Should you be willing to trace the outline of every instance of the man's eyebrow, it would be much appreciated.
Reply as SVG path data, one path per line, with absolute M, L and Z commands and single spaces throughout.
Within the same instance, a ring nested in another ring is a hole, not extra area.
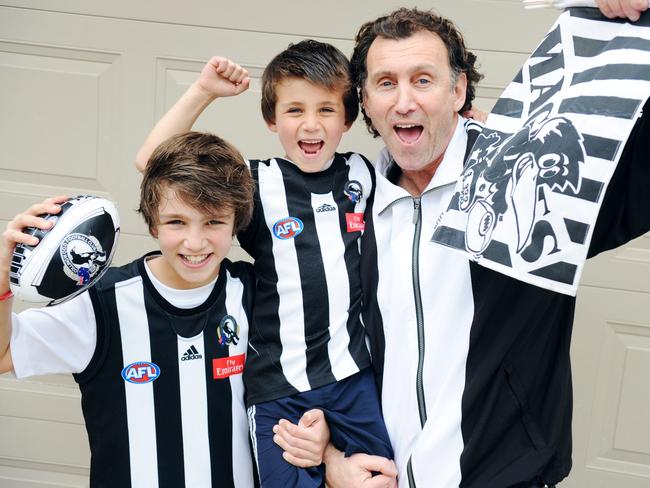
M 422 72 L 431 72 L 438 73 L 439 69 L 436 65 L 429 63 L 424 63 L 410 67 L 409 67 L 408 71 L 410 74 Z M 378 78 L 394 76 L 397 71 L 388 69 L 383 69 L 378 71 L 369 73 L 369 78 L 376 79 Z

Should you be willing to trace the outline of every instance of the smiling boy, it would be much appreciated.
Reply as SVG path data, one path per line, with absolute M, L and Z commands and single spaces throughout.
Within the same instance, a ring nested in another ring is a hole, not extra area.
M 13 370 L 18 378 L 55 373 L 72 373 L 81 390 L 83 411 L 91 452 L 90 487 L 250 487 L 256 484 L 249 441 L 242 380 L 252 296 L 252 270 L 249 263 L 233 263 L 225 259 L 235 233 L 248 224 L 252 210 L 253 184 L 240 153 L 220 138 L 209 134 L 186 133 L 166 141 L 153 153 L 141 186 L 140 210 L 152 236 L 158 240 L 160 249 L 124 266 L 110 269 L 91 289 L 60 305 L 11 314 L 12 298 L 0 300 L 0 373 Z M 65 197 L 57 197 L 35 205 L 9 222 L 0 242 L 0 293 L 9 289 L 9 265 L 15 243 L 37 244 L 37 238 L 22 232 L 28 226 L 47 229 L 52 225 L 37 215 L 58 212 Z M 149 371 L 148 381 L 135 381 L 140 371 Z
M 250 428 L 262 486 L 293 487 L 323 486 L 323 468 L 298 469 L 284 461 L 281 448 L 273 442 L 273 427 L 281 418 L 298 422 L 305 411 L 318 407 L 325 411 L 333 443 L 348 455 L 359 452 L 393 457 L 381 415 L 360 315 L 359 239 L 364 228 L 364 211 L 374 186 L 373 169 L 364 157 L 354 153 L 339 154 L 335 152 L 343 134 L 350 128 L 358 113 L 358 97 L 351 85 L 348 59 L 331 45 L 309 40 L 291 46 L 275 57 L 263 72 L 261 112 L 270 130 L 276 132 L 286 156 L 248 162 L 257 189 L 252 223 L 237 236 L 243 248 L 255 259 L 256 293 L 245 374 L 246 392 Z M 208 62 L 198 79 L 153 129 L 137 156 L 137 167 L 144 170 L 150 148 L 169 135 L 189 129 L 207 106 L 216 98 L 241 94 L 251 82 L 246 71 L 228 59 L 215 57 Z

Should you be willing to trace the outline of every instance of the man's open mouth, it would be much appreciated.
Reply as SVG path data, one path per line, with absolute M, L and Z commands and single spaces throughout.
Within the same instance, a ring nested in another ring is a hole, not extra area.
M 414 124 L 398 124 L 394 126 L 394 130 L 398 138 L 404 143 L 408 144 L 412 144 L 416 142 L 420 137 L 423 131 L 423 126 Z

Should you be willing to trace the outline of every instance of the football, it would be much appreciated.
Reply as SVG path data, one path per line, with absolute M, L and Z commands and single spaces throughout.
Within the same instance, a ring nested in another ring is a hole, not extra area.
M 43 230 L 30 227 L 23 232 L 39 237 L 39 243 L 35 246 L 20 244 L 16 245 L 12 258 L 10 273 L 11 290 L 16 297 L 26 302 L 53 305 L 61 303 L 77 295 L 92 286 L 108 268 L 116 249 L 119 235 L 119 218 L 115 205 L 106 199 L 90 196 L 77 196 L 61 204 L 61 210 L 57 215 L 49 214 L 40 216 L 56 223 L 50 230 Z

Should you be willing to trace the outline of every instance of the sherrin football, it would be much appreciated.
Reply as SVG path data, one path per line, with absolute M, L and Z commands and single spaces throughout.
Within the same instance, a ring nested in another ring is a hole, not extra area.
M 39 237 L 39 243 L 35 246 L 19 244 L 15 247 L 10 270 L 10 286 L 14 295 L 23 301 L 50 305 L 59 304 L 77 295 L 88 288 L 101 277 L 108 268 L 116 250 L 119 233 L 119 218 L 115 205 L 106 199 L 90 196 L 77 196 L 61 204 L 61 211 L 57 214 L 41 215 L 45 219 L 54 221 L 55 225 L 49 230 L 27 228 L 24 232 Z

